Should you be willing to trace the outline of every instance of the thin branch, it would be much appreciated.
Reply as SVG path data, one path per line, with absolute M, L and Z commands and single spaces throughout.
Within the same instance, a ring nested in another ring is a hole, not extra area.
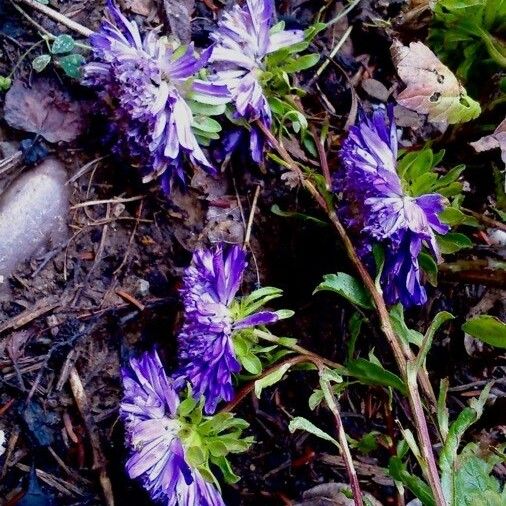
M 324 380 L 320 374 L 320 384 L 322 388 L 326 402 L 335 419 L 338 435 L 338 440 L 347 473 L 349 478 L 354 500 L 355 506 L 363 506 L 362 494 L 356 470 L 355 469 L 352 456 L 350 451 L 341 417 L 340 416 L 338 404 L 334 394 L 331 389 L 328 381 Z
M 91 36 L 94 32 L 88 28 L 72 20 L 66 16 L 55 10 L 45 5 L 34 0 L 14 0 L 24 4 L 42 13 L 63 25 L 87 38 Z
M 246 230 L 244 242 L 244 247 L 249 246 L 255 212 L 257 207 L 258 198 L 260 193 L 261 186 L 257 185 L 254 196 L 249 217 Z
M 476 212 L 472 210 L 465 208 L 461 208 L 462 212 L 469 214 L 475 218 L 483 224 L 487 226 L 501 230 L 506 232 L 506 224 L 497 220 Z

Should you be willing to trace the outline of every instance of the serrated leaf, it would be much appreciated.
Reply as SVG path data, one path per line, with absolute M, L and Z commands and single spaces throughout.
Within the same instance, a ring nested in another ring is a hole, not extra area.
M 32 61 L 32 65 L 33 69 L 37 72 L 42 72 L 47 66 L 50 62 L 52 57 L 48 54 L 44 54 L 37 57 Z
M 332 291 L 340 295 L 348 300 L 353 304 L 365 309 L 371 309 L 373 305 L 370 297 L 366 290 L 360 282 L 346 273 L 341 272 L 336 274 L 328 274 L 324 276 L 324 281 L 317 287 L 313 293 L 321 291 Z
M 487 315 L 480 315 L 469 320 L 462 325 L 462 330 L 473 337 L 491 346 L 503 349 L 506 349 L 506 325 L 504 322 L 493 316 Z
M 289 426 L 289 431 L 292 433 L 298 430 L 302 430 L 307 432 L 321 439 L 328 441 L 332 443 L 339 449 L 339 443 L 331 436 L 316 426 L 311 422 L 303 417 L 295 417 L 290 421 Z
M 429 121 L 438 123 L 451 124 L 466 122 L 476 118 L 481 112 L 480 104 L 468 96 L 466 91 L 449 68 L 445 66 L 427 46 L 421 42 L 413 42 L 408 46 L 404 46 L 396 40 L 391 48 L 392 58 L 400 77 L 407 86 L 398 96 L 397 100 L 399 104 L 420 113 L 428 115 Z
M 279 382 L 290 368 L 292 364 L 286 363 L 288 364 L 284 364 L 271 373 L 256 381 L 254 386 L 255 396 L 260 399 L 263 389 L 274 385 Z
M 75 41 L 69 34 L 63 34 L 56 37 L 51 47 L 51 53 L 57 55 L 72 52 L 75 46 Z
M 81 77 L 81 67 L 85 62 L 85 58 L 81 54 L 72 54 L 58 58 L 57 62 L 59 66 L 63 69 L 67 76 L 78 79 Z
M 437 242 L 442 254 L 452 254 L 464 249 L 473 247 L 473 243 L 466 235 L 459 233 L 454 233 L 450 232 L 445 235 L 437 235 Z

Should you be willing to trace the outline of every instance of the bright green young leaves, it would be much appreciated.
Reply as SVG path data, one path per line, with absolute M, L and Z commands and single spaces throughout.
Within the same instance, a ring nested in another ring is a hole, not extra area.
M 178 409 L 178 421 L 180 425 L 179 436 L 185 448 L 185 456 L 189 464 L 199 470 L 206 480 L 214 483 L 219 489 L 219 483 L 211 469 L 211 465 L 217 466 L 220 470 L 226 483 L 236 483 L 240 478 L 233 473 L 227 457 L 230 453 L 241 453 L 249 449 L 253 441 L 253 437 L 243 437 L 243 432 L 248 426 L 247 422 L 236 417 L 231 413 L 219 413 L 213 416 L 203 416 L 203 402 L 198 403 L 190 394 L 186 399 L 182 401 Z

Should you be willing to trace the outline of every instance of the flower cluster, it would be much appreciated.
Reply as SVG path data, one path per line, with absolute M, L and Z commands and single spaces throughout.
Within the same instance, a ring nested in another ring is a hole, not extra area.
M 131 451 L 131 455 L 126 465 L 127 472 L 132 479 L 139 478 L 154 500 L 164 500 L 168 506 L 191 506 L 197 504 L 203 506 L 220 506 L 224 505 L 221 495 L 213 484 L 205 480 L 200 472 L 189 464 L 181 434 L 183 423 L 178 416 L 179 398 L 171 381 L 166 374 L 156 351 L 147 353 L 137 359 L 131 359 L 130 366 L 122 371 L 124 390 L 124 395 L 121 405 L 121 416 L 124 421 Z
M 129 477 L 141 479 L 144 487 L 155 500 L 163 500 L 173 506 L 217 506 L 223 504 L 210 464 L 218 467 L 229 482 L 234 482 L 238 479 L 231 470 L 225 454 L 245 451 L 252 442 L 252 438 L 241 438 L 242 432 L 248 425 L 228 412 L 205 416 L 214 413 L 220 400 L 231 400 L 233 395 L 232 376 L 242 368 L 234 347 L 233 334 L 256 326 L 272 323 L 285 316 L 286 312 L 259 310 L 266 301 L 280 295 L 281 291 L 273 288 L 263 288 L 242 299 L 236 298 L 246 265 L 245 251 L 237 246 L 218 245 L 213 248 L 197 250 L 185 274 L 182 292 L 185 312 L 184 323 L 178 338 L 181 367 L 172 378 L 168 377 L 155 351 L 131 360 L 130 366 L 122 371 L 124 390 L 124 397 L 121 406 L 121 415 L 125 423 L 128 441 L 131 451 L 126 467 Z M 180 403 L 180 397 L 187 391 L 187 398 Z
M 386 301 L 392 305 L 399 301 L 406 306 L 419 305 L 426 302 L 427 296 L 421 280 L 419 256 L 425 244 L 439 261 L 440 256 L 435 233 L 444 234 L 450 229 L 440 221 L 439 215 L 445 206 L 444 198 L 439 194 L 429 194 L 413 197 L 406 194 L 396 169 L 397 163 L 398 139 L 392 108 L 386 112 L 381 109 L 375 110 L 370 118 L 361 112 L 358 124 L 352 127 L 342 146 L 341 153 L 344 170 L 336 179 L 336 189 L 343 193 L 343 200 L 338 212 L 347 225 L 360 232 L 360 250 L 363 257 L 369 257 L 375 243 L 383 244 L 385 251 L 385 262 L 381 279 Z
M 198 250 L 194 253 L 192 261 L 185 273 L 182 292 L 185 311 L 184 323 L 178 338 L 180 359 L 182 366 L 178 380 L 180 386 L 190 381 L 195 397 L 205 397 L 205 409 L 208 414 L 214 412 L 220 400 L 231 401 L 233 394 L 232 375 L 240 371 L 241 367 L 235 352 L 232 337 L 234 332 L 245 328 L 272 323 L 279 319 L 278 313 L 270 311 L 261 311 L 246 315 L 242 312 L 234 311 L 234 302 L 246 265 L 244 250 L 237 246 L 227 247 L 220 245 L 210 250 Z
M 266 70 L 266 57 L 270 54 L 304 40 L 304 32 L 300 30 L 272 30 L 274 15 L 274 0 L 246 0 L 244 7 L 235 4 L 230 11 L 224 13 L 219 23 L 217 31 L 212 33 L 211 37 L 215 42 L 210 58 L 216 69 L 216 79 L 227 86 L 231 92 L 236 106 L 236 116 L 249 122 L 259 119 L 268 129 L 272 123 L 272 113 L 262 85 L 262 78 Z M 250 146 L 253 159 L 258 162 L 262 159 L 263 143 L 258 131 L 253 127 L 251 131 Z
M 192 129 L 193 114 L 188 103 L 189 99 L 206 104 L 226 104 L 230 99 L 230 94 L 225 86 L 204 81 L 196 78 L 197 74 L 208 62 L 210 49 L 198 56 L 192 44 L 187 47 L 173 47 L 166 38 L 151 30 L 143 39 L 135 22 L 126 19 L 112 0 L 108 0 L 109 19 L 105 20 L 99 32 L 90 37 L 94 59 L 84 67 L 84 83 L 97 89 L 104 102 L 109 105 L 113 116 L 112 126 L 117 140 L 116 150 L 119 154 L 124 155 L 142 170 L 146 182 L 164 174 L 169 182 L 173 173 L 181 180 L 185 179 L 181 160 L 186 154 L 191 160 L 209 171 L 214 171 L 203 152 Z

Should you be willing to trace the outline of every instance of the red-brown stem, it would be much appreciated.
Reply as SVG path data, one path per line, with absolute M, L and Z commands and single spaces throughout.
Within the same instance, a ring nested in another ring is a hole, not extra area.
M 330 191 L 332 186 L 331 176 L 327 159 L 325 152 L 325 148 L 323 143 L 315 128 L 312 124 L 310 127 L 311 133 L 315 142 L 316 146 L 321 162 L 321 167 L 326 183 L 327 190 Z
M 335 419 L 338 435 L 338 440 L 353 495 L 355 506 L 363 506 L 362 494 L 356 471 L 346 437 L 336 400 L 327 381 L 321 380 L 321 387 L 326 390 L 325 399 L 329 408 L 333 414 Z M 267 376 L 287 364 L 291 366 L 301 363 L 310 362 L 316 366 L 321 378 L 327 362 L 327 360 L 300 347 L 303 354 L 287 358 L 264 371 L 260 376 L 243 387 L 232 401 L 225 406 L 220 412 L 230 412 L 248 395 L 253 391 L 256 381 Z M 339 364 L 331 364 L 334 366 L 339 366 Z
M 308 190 L 319 205 L 327 214 L 343 243 L 345 250 L 372 298 L 380 321 L 381 328 L 391 348 L 401 374 L 408 387 L 408 398 L 418 436 L 422 454 L 427 464 L 427 478 L 433 492 L 436 506 L 446 506 L 430 438 L 426 419 L 424 415 L 422 402 L 419 393 L 416 378 L 414 384 L 409 385 L 408 378 L 408 361 L 414 360 L 414 356 L 408 345 L 398 338 L 393 329 L 385 302 L 382 295 L 377 289 L 372 278 L 358 256 L 348 235 L 333 208 L 330 207 L 312 182 L 305 178 L 303 172 L 284 147 L 260 121 L 256 121 L 256 125 L 264 134 L 273 148 L 277 151 L 283 160 L 292 171 L 298 175 L 304 187 Z M 432 406 L 436 404 L 435 396 L 425 369 L 419 372 L 420 384 Z

